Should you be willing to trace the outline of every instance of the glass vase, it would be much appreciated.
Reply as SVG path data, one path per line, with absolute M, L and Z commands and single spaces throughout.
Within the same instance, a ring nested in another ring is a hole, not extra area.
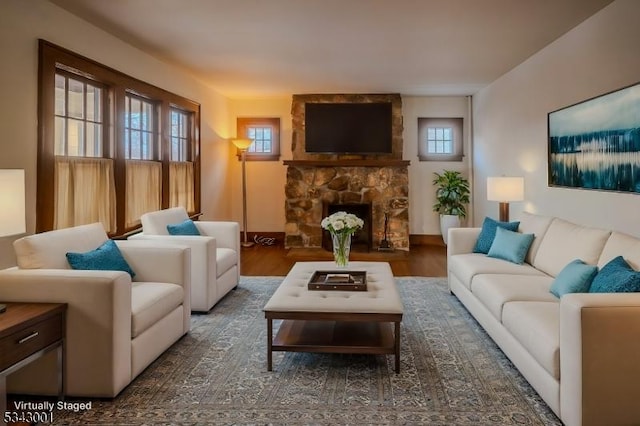
M 351 245 L 351 234 L 341 234 L 331 233 L 334 259 L 337 267 L 348 267 L 350 249 Z

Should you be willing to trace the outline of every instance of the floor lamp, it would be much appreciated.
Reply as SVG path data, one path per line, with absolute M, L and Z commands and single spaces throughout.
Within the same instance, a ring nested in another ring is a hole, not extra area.
M 232 139 L 232 143 L 236 146 L 241 153 L 242 169 L 242 189 L 243 211 L 243 240 L 241 244 L 244 247 L 251 247 L 255 243 L 248 241 L 247 234 L 247 216 L 246 193 L 246 152 L 249 147 L 253 142 L 253 140 L 244 138 L 240 138 L 238 139 Z
M 487 177 L 487 197 L 488 201 L 497 201 L 500 203 L 499 220 L 503 222 L 509 221 L 509 202 L 524 201 L 524 177 Z

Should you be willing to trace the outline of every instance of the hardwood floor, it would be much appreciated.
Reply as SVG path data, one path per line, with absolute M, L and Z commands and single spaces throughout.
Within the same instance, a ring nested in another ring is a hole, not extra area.
M 377 261 L 386 261 L 390 263 L 395 276 L 427 276 L 431 277 L 446 276 L 446 247 L 434 245 L 419 245 L 411 247 L 409 253 L 395 252 L 388 255 L 379 252 L 365 253 L 351 252 L 350 261 L 364 260 Z M 330 252 L 320 250 L 310 249 L 308 254 L 301 253 L 301 249 L 292 250 L 286 249 L 281 245 L 267 246 L 256 245 L 249 248 L 242 248 L 241 257 L 241 275 L 252 276 L 285 276 L 296 261 L 331 260 L 332 256 Z

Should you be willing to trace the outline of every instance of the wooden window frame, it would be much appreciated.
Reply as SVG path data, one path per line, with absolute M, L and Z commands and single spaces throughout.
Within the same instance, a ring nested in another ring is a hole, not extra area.
M 104 158 L 112 158 L 114 162 L 114 170 L 116 193 L 116 232 L 111 236 L 119 236 L 136 229 L 125 227 L 126 177 L 126 161 L 124 153 L 124 108 L 126 92 L 157 102 L 158 112 L 157 123 L 159 134 L 158 161 L 162 162 L 162 208 L 168 208 L 169 204 L 170 123 L 170 109 L 175 107 L 193 114 L 192 135 L 190 150 L 190 159 L 194 164 L 194 199 L 195 211 L 189 215 L 200 215 L 201 208 L 200 104 L 152 85 L 44 40 L 39 39 L 38 139 L 37 193 L 36 206 L 36 232 L 53 230 L 55 194 L 54 182 L 55 150 L 54 120 L 55 114 L 55 71 L 61 69 L 99 83 L 105 87 L 104 98 L 108 100 L 108 107 L 103 111 L 105 127 L 107 134 L 103 141 Z
M 246 161 L 278 161 L 280 158 L 280 117 L 237 117 L 237 137 L 242 138 L 247 137 L 247 129 L 254 126 L 265 127 L 270 127 L 272 132 L 272 150 L 270 153 L 252 152 L 247 151 L 246 156 Z M 237 156 L 240 161 L 241 159 L 241 151 L 237 148 Z

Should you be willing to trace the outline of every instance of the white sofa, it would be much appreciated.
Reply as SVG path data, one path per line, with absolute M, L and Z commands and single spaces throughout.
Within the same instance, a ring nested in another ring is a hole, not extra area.
M 566 425 L 623 425 L 640 424 L 640 293 L 568 293 L 559 299 L 548 292 L 555 276 L 572 260 L 579 259 L 600 268 L 620 254 L 637 271 L 640 267 L 640 239 L 621 233 L 580 226 L 558 218 L 522 213 L 519 229 L 523 233 L 532 233 L 536 236 L 524 264 L 520 265 L 472 252 L 481 228 L 456 228 L 449 231 L 447 252 L 449 285 L 451 290 L 516 366 L 547 404 Z
M 185 245 L 191 248 L 191 311 L 207 312 L 227 293 L 238 285 L 240 276 L 240 234 L 238 222 L 212 221 L 194 221 L 201 235 L 197 236 L 189 235 L 169 235 L 166 225 L 174 225 L 189 219 L 185 208 L 177 207 L 148 213 L 141 216 L 143 231 L 128 238 L 132 240 L 147 240 L 167 244 Z
M 101 223 L 75 227 L 28 236 L 14 242 L 18 266 L 0 271 L 0 300 L 8 302 L 46 302 L 67 303 L 64 379 L 66 395 L 89 397 L 114 397 L 153 361 L 190 329 L 190 249 L 181 246 L 155 247 L 148 243 L 121 241 L 115 242 L 135 274 L 133 281 L 128 273 L 117 271 L 92 271 L 71 269 L 66 258 L 66 252 L 85 252 L 95 249 L 108 239 Z M 50 356 L 46 356 L 11 375 L 8 380 L 8 391 L 24 394 L 57 394 L 55 351 Z

